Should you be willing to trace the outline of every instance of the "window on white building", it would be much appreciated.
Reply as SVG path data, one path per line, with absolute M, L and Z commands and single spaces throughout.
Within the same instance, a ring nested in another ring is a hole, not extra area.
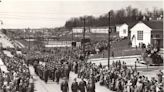
M 137 39 L 139 40 L 143 40 L 143 31 L 137 31 Z
M 160 38 L 160 35 L 158 34 L 156 34 L 156 38 Z
M 125 30 L 124 28 L 123 33 L 126 34 L 126 29 Z

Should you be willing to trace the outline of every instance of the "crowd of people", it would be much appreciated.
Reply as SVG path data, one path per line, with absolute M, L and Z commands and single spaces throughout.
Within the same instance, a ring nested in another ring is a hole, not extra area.
M 35 73 L 46 83 L 50 80 L 52 80 L 57 83 L 60 84 L 58 83 L 62 80 L 64 80 L 61 84 L 61 88 L 62 92 L 67 92 L 68 87 L 68 83 L 71 70 L 72 72 L 74 71 L 77 75 L 78 73 L 82 67 L 82 60 L 83 60 L 79 54 L 82 52 L 77 50 L 77 49 L 68 49 L 63 50 L 64 48 L 62 50 L 56 49 L 54 50 L 57 50 L 53 52 L 53 55 L 46 55 L 42 54 L 38 55 L 32 55 L 33 57 L 28 61 L 33 63 L 31 63 L 34 67 Z M 87 85 L 95 84 L 95 83 L 91 80 L 86 83 L 87 82 L 83 79 L 86 77 L 81 78 L 81 80 L 78 84 L 75 77 L 73 84 L 72 82 L 71 88 L 72 92 L 78 92 L 74 90 L 82 90 L 79 92 L 85 92 L 85 90 L 90 90 L 92 87 L 89 88 L 89 85 L 87 88 Z M 86 91 L 89 92 L 94 92 L 92 91 Z M 94 86 L 94 90 L 95 89 L 95 85 Z M 71 51 L 73 50 L 73 52 Z M 85 88 L 87 89 L 84 89 Z
M 115 61 L 117 62 L 113 62 L 113 63 L 110 67 L 110 69 L 107 68 L 102 66 L 101 63 L 99 66 L 93 65 L 95 64 L 90 64 L 86 65 L 86 66 L 81 74 L 84 76 L 88 75 L 86 78 L 90 78 L 89 75 L 95 76 L 93 78 L 95 82 L 99 81 L 100 85 L 105 86 L 111 90 L 119 92 L 162 92 L 164 91 L 163 87 L 164 87 L 162 80 L 163 72 L 160 70 L 157 74 L 157 80 L 154 76 L 150 81 L 147 76 L 142 75 L 137 71 L 136 66 L 134 69 L 133 67 L 129 68 L 127 66 L 125 62 L 121 63 L 120 61 Z
M 50 79 L 57 82 L 58 84 L 60 79 L 60 78 L 67 77 L 65 78 L 69 79 L 70 68 L 70 64 L 67 62 L 59 62 L 45 61 L 47 62 L 41 61 L 40 58 L 38 62 L 37 59 L 34 63 L 34 68 L 37 75 L 43 80 L 47 83 L 48 81 L 48 79 Z
M 29 68 L 28 67 L 26 63 L 25 64 L 25 60 L 20 57 L 9 57 L 2 52 L 1 51 L 0 57 L 2 60 L 4 64 L 7 68 L 7 71 L 4 71 L 0 69 L 0 92 L 34 92 L 34 85 L 33 78 L 30 74 Z
M 14 57 L 10 57 L 6 56 L 2 51 L 0 59 L 1 58 L 7 68 L 8 72 L 0 71 L 0 90 L 2 90 L 2 92 L 33 92 L 34 90 L 34 83 L 33 78 L 30 74 L 29 68 L 28 66 L 29 64 L 33 65 L 35 72 L 40 78 L 41 79 L 47 83 L 50 79 L 59 84 L 61 80 L 63 80 L 61 84 L 60 83 L 61 88 L 60 88 L 62 92 L 68 92 L 69 88 L 69 83 L 70 72 L 74 72 L 78 77 L 74 79 L 71 85 L 71 88 L 72 92 L 95 92 L 96 87 L 95 84 L 99 82 L 100 86 L 104 86 L 108 88 L 113 91 L 120 92 L 163 92 L 164 90 L 163 88 L 164 84 L 162 80 L 163 73 L 160 69 L 159 71 L 156 78 L 154 77 L 150 79 L 149 80 L 147 76 L 142 75 L 138 72 L 136 67 L 128 67 L 125 62 L 120 61 L 116 61 L 112 63 L 109 68 L 101 64 L 97 65 L 86 60 L 81 58 L 83 54 L 82 54 L 81 50 L 79 50 L 76 48 L 56 48 L 52 50 L 46 50 L 39 52 L 35 53 L 30 53 L 30 55 L 22 56 L 16 55 L 15 53 Z M 77 82 L 77 78 L 81 79 L 81 81 Z
M 103 52 L 103 50 L 107 50 L 107 44 L 108 44 L 106 40 L 100 40 L 102 41 L 89 42 L 85 43 L 86 51 L 91 53 L 92 54 L 97 54 Z
M 71 88 L 72 92 L 76 92 L 80 89 L 80 92 L 95 92 L 96 86 L 95 88 L 95 83 L 99 82 L 101 86 L 105 86 L 111 90 L 119 92 L 162 92 L 164 91 L 163 86 L 164 85 L 162 81 L 163 72 L 159 71 L 157 75 L 157 78 L 153 77 L 152 79 L 147 79 L 149 78 L 143 75 L 142 75 L 138 72 L 136 67 L 131 67 L 129 68 L 126 64 L 126 62 L 119 61 L 113 62 L 109 69 L 105 66 L 99 65 L 93 64 L 95 63 L 88 62 L 85 60 L 81 60 L 78 50 L 72 51 L 70 51 L 75 49 L 68 49 L 68 48 L 64 50 L 58 49 L 57 48 L 55 53 L 55 50 L 52 56 L 51 55 L 40 58 L 35 57 L 35 59 L 33 59 L 33 63 L 36 73 L 42 79 L 47 83 L 48 79 L 51 79 L 56 82 L 59 83 L 60 79 L 64 79 L 65 81 L 61 83 L 61 88 L 62 92 L 68 92 L 68 85 L 69 75 L 71 71 L 78 75 L 78 78 L 82 79 L 79 83 L 77 82 L 75 77 L 73 84 L 72 82 Z M 84 90 L 81 89 L 86 89 Z

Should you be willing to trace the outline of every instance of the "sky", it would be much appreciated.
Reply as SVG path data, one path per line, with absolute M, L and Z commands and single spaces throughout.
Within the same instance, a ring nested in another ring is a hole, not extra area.
M 77 17 L 87 15 L 92 15 L 96 17 L 97 17 L 110 11 L 111 9 L 116 10 L 123 8 L 124 8 L 130 5 L 131 6 L 134 8 L 138 8 L 140 10 L 145 11 L 146 7 L 147 8 L 151 11 L 154 7 L 159 8 L 163 8 L 163 2 L 161 1 L 152 0 L 150 1 L 139 1 L 133 0 L 129 1 L 121 0 L 117 1 L 119 0 L 100 0 L 78 0 L 74 1 L 66 0 L 59 0 L 61 1 L 55 0 L 1 0 L 0 5 L 0 20 L 3 21 L 3 25 L 0 25 L 2 29 L 3 28 L 50 28 L 59 27 L 64 26 L 65 22 L 71 18 L 73 17 Z

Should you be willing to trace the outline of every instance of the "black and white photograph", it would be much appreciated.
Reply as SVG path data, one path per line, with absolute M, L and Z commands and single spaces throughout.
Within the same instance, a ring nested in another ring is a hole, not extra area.
M 163 22 L 164 0 L 0 0 L 0 92 L 164 92 L 164 65 L 163 58 L 164 60 L 163 33 Z

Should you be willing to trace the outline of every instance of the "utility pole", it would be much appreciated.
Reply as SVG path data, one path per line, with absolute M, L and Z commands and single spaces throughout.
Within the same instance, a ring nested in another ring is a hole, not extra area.
M 43 29 L 43 31 L 42 33 L 40 39 L 41 37 L 41 43 L 42 41 L 43 39 L 43 44 L 45 44 L 46 42 L 45 36 L 45 32 L 44 31 L 47 31 L 47 29 Z M 41 44 L 41 45 L 42 45 L 42 44 Z
M 108 32 L 108 69 L 110 69 L 110 35 L 111 31 L 110 26 L 110 11 L 108 14 L 108 22 L 109 20 L 108 27 L 109 25 Z
M 48 35 L 46 35 L 47 43 L 48 46 L 50 34 L 51 30 L 48 29 Z
M 72 43 L 74 41 L 73 36 L 73 29 L 72 32 Z
M 0 50 L 2 50 L 3 46 L 2 48 L 2 43 L 0 43 Z M 0 24 L 1 26 L 3 25 L 3 21 L 1 19 L 0 21 L 1 23 Z M 2 29 L 2 27 L 1 28 L 0 30 L 3 30 Z M 1 32 L 2 32 L 2 31 L 1 31 Z
M 71 37 L 72 41 L 72 47 L 71 45 L 73 51 L 73 41 L 74 43 L 73 38 L 73 30 L 71 30 L 72 34 L 72 39 Z
M 28 31 L 29 33 L 28 32 L 29 40 L 29 52 L 30 50 L 30 29 L 29 28 L 25 31 Z
M 84 59 L 85 57 L 85 30 L 86 32 L 85 25 L 85 21 L 86 21 L 84 17 L 83 20 L 83 41 L 82 39 L 83 43 L 83 49 Z

